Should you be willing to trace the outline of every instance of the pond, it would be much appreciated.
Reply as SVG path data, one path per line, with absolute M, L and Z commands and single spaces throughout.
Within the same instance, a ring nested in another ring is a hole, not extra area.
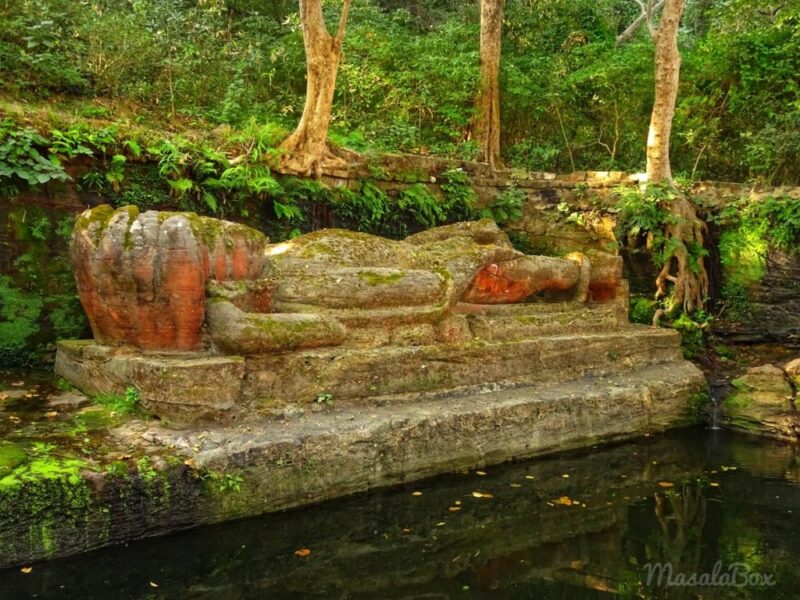
M 699 427 L 572 453 L 445 476 L 389 490 L 377 491 L 305 509 L 224 524 L 118 546 L 69 559 L 34 564 L 28 574 L 16 569 L 0 572 L 0 598 L 162 598 L 167 599 L 322 598 L 558 598 L 571 599 L 611 597 L 680 598 L 797 598 L 800 591 L 800 466 L 794 446 Z M 720 585 L 705 588 L 688 585 L 711 580 Z

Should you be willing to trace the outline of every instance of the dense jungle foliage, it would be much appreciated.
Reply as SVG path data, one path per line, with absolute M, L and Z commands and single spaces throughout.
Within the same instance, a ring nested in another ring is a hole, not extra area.
M 305 66 L 296 2 L 285 0 L 14 0 L 0 4 L 0 81 L 4 102 L 26 102 L 91 118 L 117 120 L 126 115 L 138 122 L 153 122 L 172 130 L 208 129 L 228 125 L 238 129 L 254 122 L 271 127 L 278 137 L 293 128 L 303 107 Z M 503 155 L 509 165 L 532 170 L 641 169 L 653 90 L 653 49 L 645 27 L 631 42 L 616 49 L 615 38 L 639 13 L 633 0 L 507 0 L 502 69 Z M 800 5 L 792 0 L 688 0 L 681 36 L 683 66 L 673 139 L 673 171 L 685 177 L 789 183 L 800 182 Z M 435 0 L 356 0 L 352 6 L 334 107 L 331 136 L 336 143 L 361 151 L 403 151 L 470 158 L 475 150 L 470 128 L 477 88 L 479 27 L 477 1 Z M 340 3 L 328 2 L 333 18 Z

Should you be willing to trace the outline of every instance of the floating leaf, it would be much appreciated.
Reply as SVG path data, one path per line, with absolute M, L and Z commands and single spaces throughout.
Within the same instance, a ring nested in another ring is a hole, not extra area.
M 719 487 L 720 485 L 719 483 L 715 482 L 710 482 L 710 486 L 713 487 Z
M 482 471 L 476 471 L 476 474 L 480 476 L 486 476 L 487 474 L 486 472 Z
M 447 509 L 451 512 L 456 512 L 461 510 L 461 507 L 459 506 L 452 506 Z
M 481 491 L 473 491 L 472 494 L 473 497 L 477 498 L 490 499 L 494 497 L 492 494 L 480 492 Z
M 665 481 L 662 481 L 658 482 L 658 485 L 663 488 L 670 488 L 674 487 L 674 483 Z
M 152 581 L 149 582 L 150 587 L 154 588 L 158 588 L 159 586 L 160 585 Z
M 410 495 L 415 496 L 421 496 L 422 494 L 422 492 L 420 491 L 415 491 Z
M 29 574 L 32 572 L 33 568 L 29 566 L 27 567 L 23 567 L 19 570 L 24 574 Z
M 562 496 L 557 499 L 552 501 L 555 505 L 571 506 L 573 505 L 573 501 L 567 496 Z
M 311 554 L 311 550 L 307 548 L 300 548 L 294 552 L 294 555 L 300 557 L 306 557 L 310 555 Z

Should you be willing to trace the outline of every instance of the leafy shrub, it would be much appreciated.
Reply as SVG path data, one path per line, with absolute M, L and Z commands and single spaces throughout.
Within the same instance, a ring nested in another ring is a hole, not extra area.
M 480 211 L 481 218 L 491 218 L 500 225 L 503 225 L 513 221 L 517 221 L 523 216 L 523 206 L 526 199 L 526 195 L 522 190 L 512 187 L 499 194 L 490 205 Z
M 69 178 L 57 158 L 48 154 L 46 150 L 49 144 L 48 140 L 41 136 L 31 129 L 25 128 L 18 128 L 9 120 L 2 120 L 0 124 L 0 192 L 9 195 L 17 193 L 21 185 L 28 185 L 32 186 L 44 184 L 53 181 L 67 181 Z

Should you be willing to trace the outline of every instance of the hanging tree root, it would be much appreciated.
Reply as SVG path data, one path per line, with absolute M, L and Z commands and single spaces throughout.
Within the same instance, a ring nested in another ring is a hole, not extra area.
M 672 201 L 670 211 L 674 219 L 665 226 L 666 249 L 673 248 L 656 280 L 657 298 L 664 298 L 667 294 L 668 281 L 673 284 L 672 296 L 674 306 L 682 306 L 685 313 L 689 313 L 704 306 L 710 284 L 702 255 L 691 257 L 689 247 L 703 248 L 706 225 L 698 216 L 694 204 L 686 197 L 682 195 Z M 673 265 L 676 269 L 675 275 L 672 273 Z

